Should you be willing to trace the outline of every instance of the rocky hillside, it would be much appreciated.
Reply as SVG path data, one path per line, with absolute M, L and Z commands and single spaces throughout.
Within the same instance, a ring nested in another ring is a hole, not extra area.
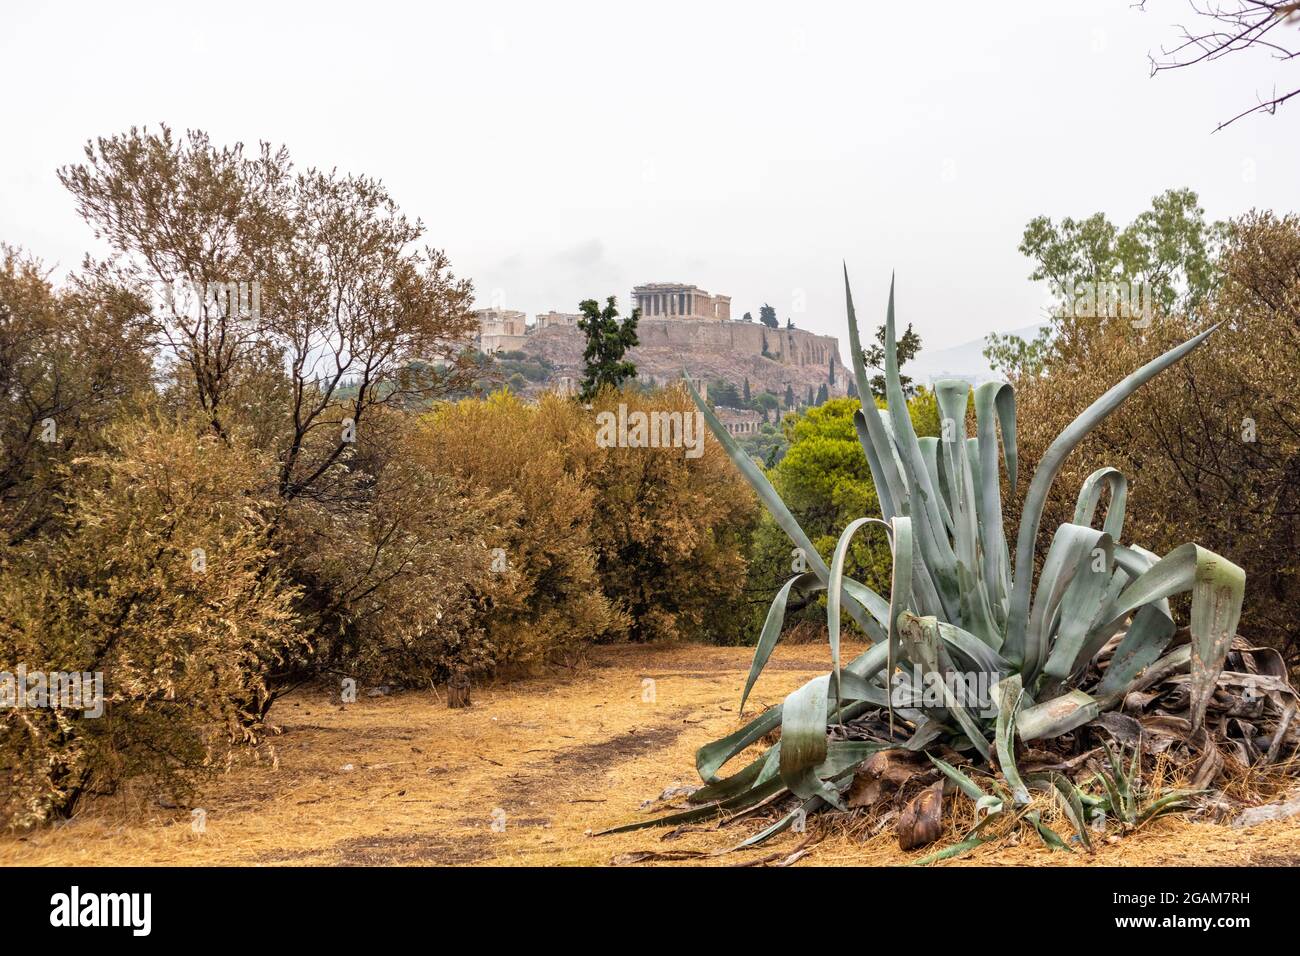
M 788 384 L 801 399 L 825 383 L 831 396 L 845 394 L 848 379 L 835 338 L 796 329 L 773 330 L 757 323 L 642 319 L 638 327 L 639 344 L 628 356 L 637 366 L 639 379 L 662 384 L 679 379 L 684 369 L 692 379 L 728 381 L 740 388 L 746 378 L 754 395 L 765 390 L 782 397 Z M 578 382 L 582 377 L 584 337 L 576 327 L 562 326 L 536 330 L 529 335 L 523 352 L 544 359 L 555 368 L 548 381 L 533 384 L 528 391 L 557 386 L 564 375 Z

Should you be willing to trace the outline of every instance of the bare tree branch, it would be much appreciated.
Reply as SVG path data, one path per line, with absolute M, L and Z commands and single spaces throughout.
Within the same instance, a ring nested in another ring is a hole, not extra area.
M 1300 30 L 1274 34 L 1279 28 L 1300 26 L 1300 0 L 1269 2 L 1265 0 L 1232 0 L 1228 2 L 1199 2 L 1190 0 L 1191 9 L 1203 26 L 1195 31 L 1183 25 L 1177 27 L 1181 35 L 1180 42 L 1168 48 L 1162 47 L 1159 56 L 1149 55 L 1152 77 L 1161 72 L 1214 61 L 1230 54 L 1252 49 L 1267 51 L 1275 61 L 1284 62 L 1300 56 Z M 1267 98 L 1257 95 L 1257 103 L 1217 125 L 1216 132 L 1253 113 L 1276 113 L 1278 107 L 1300 93 L 1300 87 L 1279 94 L 1275 84 Z M 1146 0 L 1134 4 L 1145 12 Z

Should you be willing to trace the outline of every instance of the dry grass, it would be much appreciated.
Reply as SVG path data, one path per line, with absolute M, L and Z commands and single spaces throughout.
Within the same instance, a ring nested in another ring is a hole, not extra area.
M 25 835 L 0 837 L 0 865 L 485 864 L 510 865 L 602 865 L 634 851 L 676 852 L 682 865 L 743 863 L 792 852 L 805 837 L 789 833 L 754 851 L 716 858 L 711 852 L 737 843 L 760 824 L 750 818 L 720 830 L 700 825 L 665 841 L 663 829 L 595 838 L 586 833 L 637 818 L 643 802 L 675 783 L 692 785 L 694 748 L 737 727 L 737 703 L 750 653 L 748 649 L 673 646 L 605 648 L 574 672 L 506 686 L 479 688 L 469 710 L 449 710 L 431 691 L 362 699 L 346 708 L 321 695 L 294 695 L 278 704 L 273 716 L 285 733 L 233 766 L 193 804 L 206 810 L 206 833 L 193 833 L 189 808 L 169 809 L 130 793 L 87 805 L 71 822 Z M 1300 862 L 1300 821 L 1264 824 L 1245 831 L 1173 817 L 1155 821 L 1136 834 L 1087 854 L 1050 853 L 1035 840 L 983 846 L 955 865 L 1198 865 Z M 816 831 L 814 851 L 796 865 L 883 865 L 908 863 L 925 852 L 902 853 L 888 830 L 871 836 L 869 820 Z M 826 668 L 823 646 L 780 647 L 756 689 L 752 713 Z M 948 811 L 954 835 L 966 822 L 959 804 Z M 654 680 L 654 702 L 642 701 L 645 678 Z M 494 810 L 505 811 L 505 830 L 492 830 Z

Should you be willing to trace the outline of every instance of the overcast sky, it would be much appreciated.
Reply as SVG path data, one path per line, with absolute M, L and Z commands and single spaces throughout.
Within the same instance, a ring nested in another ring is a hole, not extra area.
M 1191 186 L 1214 219 L 1261 207 L 1295 211 L 1300 190 L 1300 103 L 1212 134 L 1214 126 L 1287 77 L 1261 53 L 1149 78 L 1147 53 L 1176 38 L 1173 23 L 1188 19 L 1185 0 L 1151 0 L 1144 14 L 1123 0 L 885 3 L 558 2 L 214 4 L 36 3 L 5 1 L 0 36 L 0 82 L 5 92 L 0 159 L 0 237 L 62 267 L 74 266 L 93 241 L 55 176 L 57 166 L 79 160 L 84 140 L 142 124 L 205 128 L 219 141 L 284 142 L 298 163 L 378 175 L 462 274 L 473 278 L 480 301 L 528 311 L 573 311 L 581 298 L 625 293 L 641 281 L 685 281 L 732 297 L 735 317 L 768 301 L 798 325 L 844 337 L 840 261 L 847 259 L 860 315 L 881 317 L 891 268 L 898 271 L 899 310 L 934 348 L 1038 322 L 1044 293 L 1026 280 L 1030 265 L 1016 250 L 1024 223 L 1038 213 L 1081 216 L 1100 210 L 1125 223 L 1166 187 Z

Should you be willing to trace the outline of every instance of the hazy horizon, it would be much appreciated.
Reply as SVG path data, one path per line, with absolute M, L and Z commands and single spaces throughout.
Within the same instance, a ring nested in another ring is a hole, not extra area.
M 881 315 L 891 271 L 897 270 L 899 320 L 914 323 L 927 348 L 942 348 L 1040 321 L 1043 292 L 1027 280 L 1031 265 L 1016 249 L 1025 223 L 1036 214 L 1083 216 L 1099 210 L 1123 224 L 1166 188 L 1192 187 L 1212 220 L 1259 208 L 1295 210 L 1300 193 L 1294 174 L 1300 130 L 1299 106 L 1210 132 L 1274 82 L 1273 62 L 1254 54 L 1148 79 L 1147 53 L 1172 40 L 1187 5 L 1171 0 L 1140 12 L 1125 2 L 1098 3 L 1090 12 L 1042 9 L 1041 3 L 1008 3 L 996 20 L 962 3 L 929 4 L 920 23 L 914 9 L 835 4 L 662 4 L 652 13 L 594 4 L 491 3 L 410 9 L 374 2 L 360 12 L 333 2 L 283 8 L 234 3 L 218 16 L 144 3 L 127 16 L 93 5 L 12 4 L 0 46 L 0 76 L 12 94 L 5 110 L 7 149 L 0 161 L 0 237 L 65 270 L 96 247 L 54 172 L 81 159 L 84 141 L 138 125 L 204 128 L 220 143 L 284 142 L 300 166 L 317 165 L 382 177 L 406 214 L 425 221 L 429 243 L 446 250 L 457 273 L 473 279 L 479 303 L 536 312 L 574 310 L 582 298 L 620 297 L 642 282 L 679 281 L 731 296 L 734 319 L 770 301 L 782 319 L 844 341 L 841 261 L 847 261 L 864 325 Z

